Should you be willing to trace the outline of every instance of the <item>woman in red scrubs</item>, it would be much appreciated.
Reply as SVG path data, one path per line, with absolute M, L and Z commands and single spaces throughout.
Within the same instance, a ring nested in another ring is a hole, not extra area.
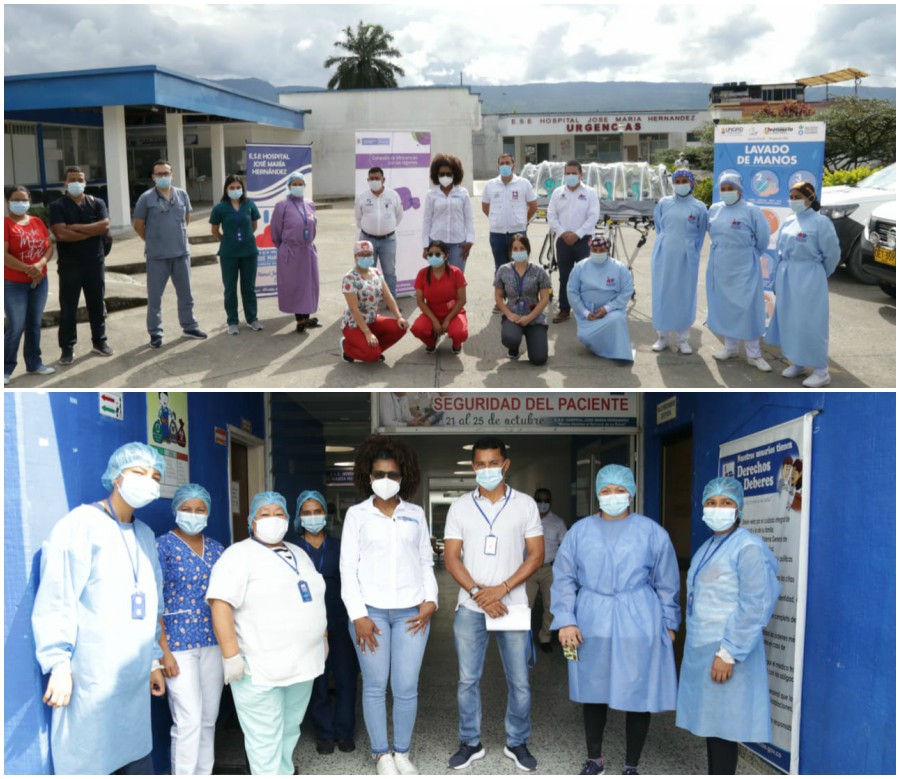
M 466 281 L 462 271 L 448 263 L 449 253 L 447 245 L 440 240 L 431 240 L 425 252 L 425 258 L 428 265 L 418 273 L 415 283 L 418 308 L 423 312 L 411 326 L 411 333 L 425 344 L 426 353 L 435 353 L 440 335 L 447 334 L 452 342 L 453 354 L 460 354 L 463 342 L 468 339 L 468 325 L 464 308 L 466 301 Z

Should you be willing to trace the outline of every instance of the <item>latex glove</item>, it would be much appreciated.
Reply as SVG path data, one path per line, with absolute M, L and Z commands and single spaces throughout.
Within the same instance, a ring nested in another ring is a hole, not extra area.
M 68 666 L 53 671 L 50 676 L 43 701 L 54 708 L 67 706 L 70 701 L 73 685 L 71 672 Z
M 224 673 L 224 681 L 226 685 L 242 679 L 247 669 L 242 656 L 238 654 L 233 657 L 223 659 Z

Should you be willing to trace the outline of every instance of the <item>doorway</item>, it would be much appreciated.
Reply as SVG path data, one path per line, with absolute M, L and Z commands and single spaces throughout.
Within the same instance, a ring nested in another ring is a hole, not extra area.
M 252 496 L 265 489 L 265 452 L 264 441 L 238 428 L 228 426 L 229 444 L 228 466 L 230 489 L 229 499 L 231 522 L 232 544 L 249 537 L 247 522 Z

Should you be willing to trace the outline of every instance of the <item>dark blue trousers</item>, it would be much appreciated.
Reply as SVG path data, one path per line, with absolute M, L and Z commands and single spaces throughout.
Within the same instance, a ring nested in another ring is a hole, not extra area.
M 357 693 L 358 662 L 353 644 L 344 625 L 333 627 L 329 624 L 329 655 L 326 661 L 325 672 L 314 680 L 312 694 L 309 705 L 309 711 L 314 721 L 316 740 L 336 740 L 353 739 L 355 731 L 355 713 Z M 329 674 L 334 679 L 335 697 L 333 704 L 329 697 Z

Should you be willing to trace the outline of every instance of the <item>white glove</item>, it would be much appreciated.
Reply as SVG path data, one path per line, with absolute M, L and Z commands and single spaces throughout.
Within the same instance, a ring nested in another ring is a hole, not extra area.
M 68 705 L 70 701 L 73 685 L 70 665 L 67 663 L 59 666 L 51 673 L 43 701 L 52 707 L 64 707 Z
M 242 656 L 239 654 L 232 657 L 223 659 L 224 675 L 224 683 L 228 684 L 242 679 L 247 669 Z

